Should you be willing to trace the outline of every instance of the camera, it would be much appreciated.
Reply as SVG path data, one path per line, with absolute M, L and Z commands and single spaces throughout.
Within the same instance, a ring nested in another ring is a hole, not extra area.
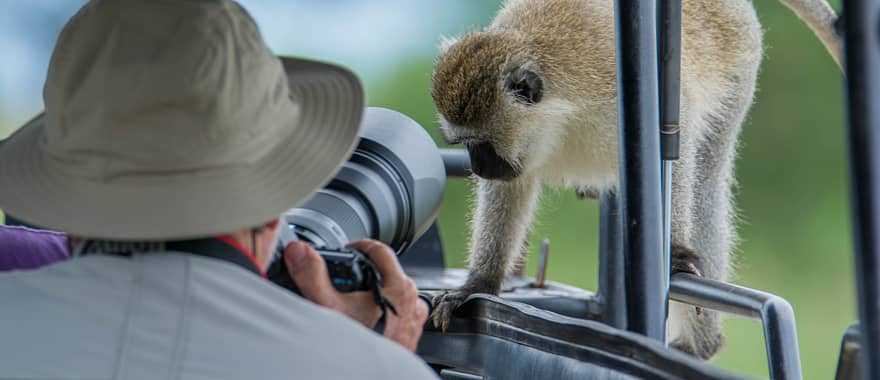
M 367 256 L 360 252 L 344 248 L 348 243 L 363 239 L 374 239 L 384 242 L 400 255 L 427 230 L 436 218 L 446 184 L 446 173 L 441 153 L 430 136 L 417 122 L 398 112 L 382 108 L 371 107 L 366 109 L 362 123 L 359 143 L 352 155 L 326 186 L 319 190 L 303 204 L 284 213 L 278 247 L 266 276 L 278 285 L 297 292 L 282 256 L 284 247 L 291 241 L 298 240 L 311 244 L 326 261 L 333 286 L 340 292 L 368 290 L 378 286 L 380 278 Z
M 338 292 L 371 291 L 381 283 L 381 276 L 366 255 L 356 250 L 315 247 L 316 251 L 325 261 L 332 284 Z M 276 265 L 271 267 L 267 277 L 276 284 L 295 293 L 300 294 L 298 289 L 290 277 L 286 265 Z

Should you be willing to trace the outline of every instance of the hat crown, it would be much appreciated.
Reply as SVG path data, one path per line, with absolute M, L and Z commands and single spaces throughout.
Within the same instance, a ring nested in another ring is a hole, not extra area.
M 253 19 L 237 4 L 230 1 L 96 0 L 85 6 L 63 29 L 52 57 L 44 91 L 47 122 L 42 147 L 55 160 L 66 165 L 71 172 L 93 179 L 112 180 L 139 177 L 152 173 L 163 176 L 197 172 L 207 175 L 211 170 L 255 163 L 289 133 L 297 114 L 295 105 L 290 98 L 287 79 L 280 62 L 266 46 Z

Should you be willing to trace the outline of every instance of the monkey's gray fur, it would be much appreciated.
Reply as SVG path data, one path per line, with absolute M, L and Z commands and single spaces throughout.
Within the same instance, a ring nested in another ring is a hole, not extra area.
M 618 141 L 613 0 L 509 0 L 486 29 L 443 42 L 432 79 L 432 96 L 440 114 L 443 133 L 449 142 L 465 144 L 470 151 L 473 169 L 478 178 L 477 203 L 472 226 L 470 273 L 466 284 L 435 299 L 434 323 L 445 329 L 453 311 L 470 293 L 498 293 L 503 279 L 517 262 L 530 228 L 541 187 L 545 184 L 574 187 L 587 194 L 613 190 L 618 182 Z M 683 0 L 681 94 L 681 158 L 674 163 L 672 222 L 673 270 L 690 272 L 717 280 L 728 280 L 731 275 L 730 255 L 736 241 L 731 189 L 734 184 L 733 167 L 740 127 L 753 101 L 757 73 L 762 57 L 762 30 L 750 0 Z M 719 314 L 673 303 L 670 310 L 669 336 L 672 346 L 701 358 L 711 358 L 723 344 Z M 815 31 L 838 63 L 840 56 L 840 40 L 833 29 L 836 14 L 824 0 L 782 0 Z

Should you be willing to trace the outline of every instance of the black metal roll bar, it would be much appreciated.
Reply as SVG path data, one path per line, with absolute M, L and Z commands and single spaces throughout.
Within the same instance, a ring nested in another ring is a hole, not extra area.
M 617 0 L 615 4 L 617 59 L 619 146 L 619 183 L 618 192 L 622 225 L 627 325 L 627 329 L 660 341 L 665 341 L 666 302 L 667 298 L 663 264 L 660 154 L 659 110 L 658 93 L 657 21 L 656 2 L 639 0 Z
M 862 354 L 860 362 L 864 379 L 880 379 L 880 275 L 880 184 L 880 104 L 880 0 L 844 0 L 843 13 L 847 106 L 849 157 L 854 254 L 854 265 L 858 297 Z

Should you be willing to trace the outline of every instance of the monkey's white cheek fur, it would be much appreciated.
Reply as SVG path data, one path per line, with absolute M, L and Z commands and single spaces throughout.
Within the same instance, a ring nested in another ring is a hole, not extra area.
M 554 155 L 563 154 L 560 150 L 567 135 L 573 132 L 569 125 L 576 110 L 576 106 L 567 100 L 555 98 L 557 99 L 546 99 L 537 104 L 533 105 L 533 109 L 529 110 L 528 116 L 521 121 L 518 126 L 521 136 L 512 143 L 510 151 L 506 153 L 517 161 L 526 173 L 546 169 L 555 169 L 545 167 Z

